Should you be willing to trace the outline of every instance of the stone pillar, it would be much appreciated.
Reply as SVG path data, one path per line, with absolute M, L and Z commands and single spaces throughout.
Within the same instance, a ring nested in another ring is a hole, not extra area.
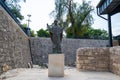
M 64 54 L 49 54 L 49 59 L 48 72 L 48 76 L 51 77 L 63 77 L 64 75 Z

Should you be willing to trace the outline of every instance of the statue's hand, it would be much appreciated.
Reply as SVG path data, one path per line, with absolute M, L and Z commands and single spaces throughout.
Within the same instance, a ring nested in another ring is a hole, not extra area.
M 47 22 L 47 28 L 49 26 Z
M 47 28 L 50 29 L 50 27 L 47 23 Z

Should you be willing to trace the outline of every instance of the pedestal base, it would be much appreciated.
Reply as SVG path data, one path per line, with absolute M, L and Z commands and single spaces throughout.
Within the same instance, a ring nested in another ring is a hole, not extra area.
M 48 76 L 51 77 L 63 77 L 64 75 L 64 54 L 49 54 L 49 59 L 48 63 L 49 61 L 48 70 Z

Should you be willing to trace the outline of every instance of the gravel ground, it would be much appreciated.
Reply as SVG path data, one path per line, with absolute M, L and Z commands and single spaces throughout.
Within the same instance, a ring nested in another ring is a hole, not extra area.
M 31 69 L 29 68 L 30 69 L 24 68 L 19 68 L 11 70 L 7 71 L 9 72 L 4 73 L 0 76 L 0 80 L 120 80 L 120 77 L 116 75 L 109 72 L 102 72 L 86 71 L 77 71 L 76 68 L 69 67 L 65 67 L 65 71 L 63 72 L 65 72 L 65 76 L 63 77 L 48 77 L 48 69 L 44 68 L 44 69 L 37 66 L 33 66 L 35 67 Z

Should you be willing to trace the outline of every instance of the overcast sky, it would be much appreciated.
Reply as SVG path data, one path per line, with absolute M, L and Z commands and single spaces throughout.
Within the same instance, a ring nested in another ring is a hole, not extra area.
M 31 19 L 30 26 L 31 29 L 35 31 L 37 31 L 42 28 L 45 29 L 46 29 L 46 25 L 47 23 L 50 24 L 55 20 L 51 17 L 50 16 L 49 14 L 53 11 L 55 6 L 54 4 L 54 0 L 26 0 L 26 3 L 20 3 L 21 7 L 21 12 L 23 16 L 24 14 L 25 20 L 24 18 L 23 23 L 27 23 L 26 19 L 27 20 L 28 19 L 27 14 L 31 14 L 32 15 L 30 19 Z M 91 26 L 94 28 L 97 29 L 104 29 L 108 31 L 108 27 L 107 24 L 108 22 L 106 20 L 102 19 L 101 18 L 97 16 L 96 11 L 96 6 L 99 2 L 101 0 L 87 0 L 85 1 L 89 1 L 93 2 L 90 4 L 93 5 L 95 9 L 95 11 L 91 14 L 93 14 L 94 22 L 95 23 Z M 119 13 L 112 16 L 112 23 L 113 35 L 119 35 L 120 33 L 120 21 L 119 23 L 120 18 L 120 14 Z M 81 2 L 82 0 L 74 0 L 74 2 L 82 3 Z

